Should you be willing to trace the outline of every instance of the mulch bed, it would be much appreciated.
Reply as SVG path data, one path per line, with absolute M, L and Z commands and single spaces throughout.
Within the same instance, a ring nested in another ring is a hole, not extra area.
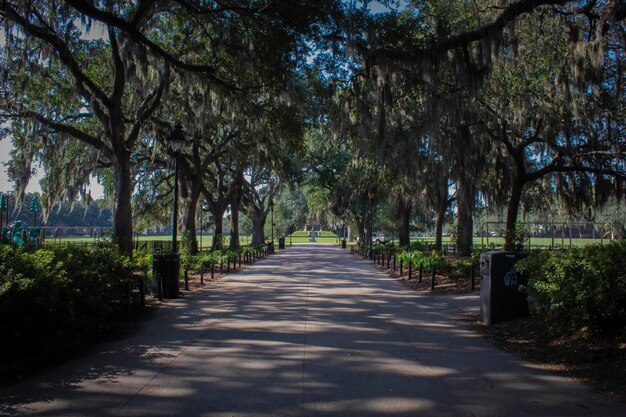
M 471 281 L 469 275 L 464 275 L 452 277 L 444 274 L 435 273 L 435 288 L 431 291 L 431 271 L 423 271 L 422 278 L 422 282 L 419 282 L 419 270 L 412 270 L 411 279 L 409 280 L 407 267 L 403 269 L 403 273 L 401 276 L 397 265 L 395 272 L 392 268 L 388 269 L 385 262 L 385 265 L 372 264 L 378 269 L 383 272 L 398 280 L 404 285 L 419 292 L 426 292 L 434 294 L 462 294 L 471 292 Z M 480 291 L 480 279 L 477 271 L 474 280 L 475 286 L 473 291 Z

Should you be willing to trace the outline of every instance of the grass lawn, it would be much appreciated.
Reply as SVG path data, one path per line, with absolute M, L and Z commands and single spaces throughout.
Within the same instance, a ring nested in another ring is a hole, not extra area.
M 55 238 L 51 236 L 46 236 L 46 244 L 91 244 L 98 240 L 92 237 L 86 236 Z M 500 237 L 490 237 L 488 238 L 474 237 L 473 241 L 474 247 L 481 247 L 481 244 L 486 247 L 493 245 L 497 248 L 501 248 L 504 243 L 504 238 Z M 310 243 L 310 232 L 300 231 L 296 231 L 290 236 L 286 236 L 286 244 L 295 243 Z M 607 243 L 609 239 L 571 238 L 571 246 L 578 247 L 594 244 Z M 133 239 L 134 241 L 145 242 L 162 242 L 167 246 L 171 240 L 171 235 L 159 235 L 157 236 L 140 236 Z M 336 235 L 329 231 L 322 231 L 320 236 L 316 236 L 316 242 L 321 243 L 339 243 Z M 540 237 L 542 238 L 531 238 L 530 243 L 531 247 L 550 247 L 552 244 L 552 238 Z M 201 241 L 199 234 L 197 237 L 199 246 L 204 249 L 211 247 L 213 236 L 204 234 Z M 567 238 L 554 237 L 554 247 L 570 247 L 570 239 Z M 412 241 L 421 241 L 434 243 L 435 237 L 411 237 Z M 241 235 L 240 239 L 241 245 L 248 245 L 252 237 L 247 235 Z M 448 236 L 441 238 L 444 245 L 451 245 L 453 240 Z M 230 237 L 225 235 L 225 242 L 228 243 Z M 348 242 L 348 244 L 355 244 L 355 242 Z M 276 243 L 279 238 L 275 238 Z M 395 241 L 397 245 L 397 239 Z
M 91 244 L 99 240 L 89 236 L 56 238 L 48 236 L 46 236 L 46 244 Z M 139 236 L 133 238 L 133 242 L 163 242 L 168 245 L 172 239 L 171 235 L 156 235 L 154 236 Z M 210 248 L 212 244 L 213 235 L 202 235 L 202 240 L 198 234 L 197 238 L 199 247 L 204 248 Z M 247 235 L 240 235 L 240 243 L 245 245 L 250 244 L 251 236 Z M 229 243 L 229 236 L 225 236 L 225 242 Z
M 290 235 L 286 237 L 286 244 L 295 243 L 310 243 L 310 232 L 304 231 L 297 231 Z M 322 231 L 317 235 L 318 232 L 314 232 L 315 236 L 315 243 L 338 243 L 337 236 L 333 233 L 329 231 Z
M 498 247 L 502 247 L 504 244 L 504 237 L 490 237 L 488 238 L 474 237 L 473 242 L 474 246 L 479 247 L 482 245 L 487 246 L 492 244 Z M 600 240 L 602 239 L 580 238 L 571 238 L 571 246 L 576 247 L 580 247 L 592 244 L 599 244 L 603 242 L 605 243 L 609 241 L 608 239 Z M 544 237 L 532 237 L 530 240 L 531 247 L 550 247 L 552 244 L 552 239 Z M 554 237 L 554 247 L 570 247 L 570 239 L 566 238 Z M 411 240 L 414 241 L 435 242 L 435 237 L 412 237 Z M 443 244 L 452 244 L 452 240 L 449 236 L 445 236 L 441 239 Z

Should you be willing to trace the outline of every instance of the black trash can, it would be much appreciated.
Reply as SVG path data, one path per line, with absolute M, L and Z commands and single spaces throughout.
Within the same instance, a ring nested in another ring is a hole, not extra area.
M 341 246 L 343 249 L 347 248 L 347 243 L 345 239 L 342 239 L 341 244 Z
M 152 292 L 153 296 L 161 298 L 178 298 L 179 289 L 180 267 L 180 256 L 178 253 L 162 254 L 153 254 L 153 271 Z
M 279 240 L 279 249 L 285 249 L 285 237 L 279 237 L 278 242 Z
M 489 325 L 529 315 L 529 309 L 526 294 L 518 288 L 523 285 L 527 285 L 527 277 L 522 274 L 516 273 L 514 266 L 517 261 L 525 256 L 524 253 L 499 251 L 481 253 L 480 264 L 480 298 L 481 302 L 480 306 L 481 318 L 484 323 Z

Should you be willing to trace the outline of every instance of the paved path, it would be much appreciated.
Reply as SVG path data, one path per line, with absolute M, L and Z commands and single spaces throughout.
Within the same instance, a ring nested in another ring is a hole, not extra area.
M 626 404 L 605 399 L 583 386 L 560 378 L 493 348 L 453 316 L 478 307 L 478 295 L 429 297 L 415 294 L 370 266 L 332 246 L 298 245 L 257 263 L 252 269 L 234 274 L 163 308 L 136 333 L 125 339 L 101 345 L 92 353 L 41 376 L 0 390 L 0 415 L 75 416 L 499 416 L 626 416 Z

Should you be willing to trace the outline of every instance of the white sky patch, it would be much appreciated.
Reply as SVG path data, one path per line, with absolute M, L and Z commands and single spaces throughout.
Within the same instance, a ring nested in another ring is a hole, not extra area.
M 7 169 L 5 165 L 10 159 L 10 153 L 14 148 L 9 138 L 0 141 L 0 192 L 9 192 L 14 190 L 14 183 L 10 180 L 6 171 Z M 41 193 L 40 181 L 43 176 L 43 171 L 40 166 L 35 166 L 35 175 L 32 176 L 26 189 L 26 193 Z M 96 200 L 104 196 L 104 192 L 103 187 L 98 183 L 96 178 L 93 175 L 90 179 L 89 189 L 91 190 L 91 195 L 94 200 Z
M 104 40 L 108 40 L 108 35 L 107 26 L 101 22 L 94 20 L 91 21 L 91 26 L 89 31 L 87 31 L 87 26 L 82 24 L 78 18 L 75 22 L 76 26 L 82 31 L 81 39 L 86 40 L 98 40 L 96 39 Z

